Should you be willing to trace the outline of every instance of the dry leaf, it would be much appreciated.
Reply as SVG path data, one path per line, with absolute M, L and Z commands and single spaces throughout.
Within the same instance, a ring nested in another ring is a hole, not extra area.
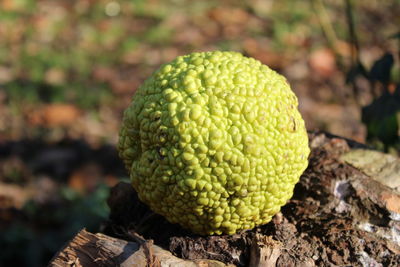
M 67 104 L 49 104 L 32 112 L 28 116 L 30 123 L 34 125 L 50 126 L 64 126 L 69 125 L 75 122 L 80 116 L 81 112 L 78 108 L 73 105 Z
M 336 70 L 336 63 L 334 53 L 329 49 L 324 48 L 315 51 L 311 53 L 309 60 L 310 66 L 316 73 L 316 74 L 326 78 L 332 75 Z

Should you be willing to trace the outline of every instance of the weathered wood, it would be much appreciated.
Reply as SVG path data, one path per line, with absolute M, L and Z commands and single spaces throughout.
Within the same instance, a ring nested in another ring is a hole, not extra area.
M 322 133 L 310 133 L 311 154 L 308 168 L 296 186 L 293 197 L 268 224 L 230 236 L 199 236 L 191 234 L 178 226 L 170 224 L 162 217 L 153 213 L 139 201 L 135 192 L 129 184 L 121 183 L 113 188 L 108 203 L 111 209 L 110 219 L 105 230 L 106 234 L 115 236 L 122 239 L 117 239 L 101 234 L 79 233 L 52 261 L 51 266 L 123 266 L 128 261 L 133 266 L 223 266 L 229 264 L 242 266 L 400 266 L 400 223 L 399 160 L 379 152 L 370 150 L 365 146 L 346 139 Z M 154 240 L 155 245 L 145 239 Z
M 250 258 L 249 267 L 264 267 L 275 266 L 278 259 L 281 254 L 281 250 L 283 249 L 283 244 L 280 242 L 272 239 L 272 237 L 256 234 L 252 242 L 250 250 Z
M 169 252 L 155 245 L 150 241 L 129 242 L 102 234 L 93 234 L 85 230 L 81 230 L 53 259 L 48 266 L 53 267 L 81 267 L 113 266 L 130 267 L 136 266 L 138 267 L 142 266 L 157 267 L 161 266 L 194 267 L 223 267 L 228 265 L 212 260 L 203 260 L 199 259 L 193 261 L 180 259 L 174 256 Z

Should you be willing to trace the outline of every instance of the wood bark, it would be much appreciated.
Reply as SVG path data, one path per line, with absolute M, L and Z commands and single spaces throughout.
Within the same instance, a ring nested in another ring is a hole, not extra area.
M 79 233 L 59 251 L 49 266 L 222 266 L 400 266 L 400 160 L 395 157 L 372 150 L 364 145 L 325 133 L 315 132 L 309 134 L 312 151 L 307 169 L 296 186 L 293 197 L 268 224 L 230 236 L 198 236 L 190 233 L 176 225 L 172 225 L 159 215 L 153 213 L 139 201 L 135 192 L 129 184 L 121 183 L 112 189 L 108 203 L 111 209 L 111 213 L 103 234 L 93 234 L 83 230 Z

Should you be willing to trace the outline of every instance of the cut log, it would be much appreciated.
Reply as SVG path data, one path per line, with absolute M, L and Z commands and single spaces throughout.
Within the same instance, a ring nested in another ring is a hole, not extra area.
M 270 223 L 234 235 L 212 236 L 202 236 L 194 235 L 176 225 L 170 224 L 162 217 L 152 212 L 138 200 L 136 193 L 128 183 L 121 183 L 112 189 L 108 203 L 111 210 L 110 218 L 103 234 L 91 234 L 83 230 L 55 256 L 49 266 L 112 266 L 128 264 L 135 266 L 223 266 L 230 264 L 237 266 L 400 266 L 400 164 L 398 159 L 370 149 L 353 141 L 323 133 L 310 133 L 310 145 L 312 149 L 308 167 L 295 188 L 293 197 L 273 219 Z M 148 240 L 154 240 L 155 245 Z

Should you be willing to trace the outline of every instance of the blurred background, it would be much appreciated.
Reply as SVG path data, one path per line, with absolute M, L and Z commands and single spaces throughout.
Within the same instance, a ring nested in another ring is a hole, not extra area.
M 176 0 L 137 0 L 123 1 L 101 0 L 0 0 L 0 266 L 44 266 L 59 248 L 80 229 L 84 227 L 91 231 L 101 231 L 101 226 L 108 214 L 106 202 L 109 188 L 128 177 L 115 150 L 122 113 L 138 86 L 163 63 L 190 52 L 213 50 L 235 50 L 257 59 L 286 76 L 299 99 L 299 107 L 309 130 L 323 130 L 368 144 L 376 148 L 395 154 L 399 151 L 399 125 L 400 95 L 399 91 L 400 17 L 400 0 L 374 0 L 355 1 L 347 0 L 319 0 L 297 1 L 292 0 L 204 1 Z

